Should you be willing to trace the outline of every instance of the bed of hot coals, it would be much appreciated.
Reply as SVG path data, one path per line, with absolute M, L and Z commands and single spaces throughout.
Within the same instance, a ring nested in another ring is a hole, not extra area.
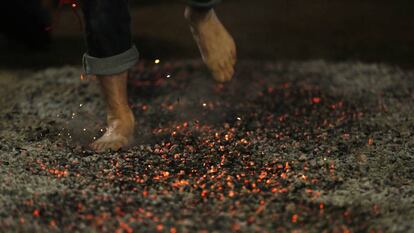
M 329 63 L 318 61 L 295 63 L 265 63 L 241 62 L 235 80 L 227 84 L 214 84 L 205 68 L 198 61 L 168 62 L 158 60 L 142 62 L 131 73 L 129 83 L 130 102 L 137 118 L 136 141 L 132 147 L 118 152 L 95 153 L 87 148 L 87 144 L 104 132 L 104 108 L 96 82 L 92 78 L 79 80 L 79 70 L 68 67 L 47 70 L 35 73 L 1 73 L 0 146 L 0 231 L 15 232 L 194 232 L 414 232 L 414 80 L 411 72 L 383 65 L 352 63 Z

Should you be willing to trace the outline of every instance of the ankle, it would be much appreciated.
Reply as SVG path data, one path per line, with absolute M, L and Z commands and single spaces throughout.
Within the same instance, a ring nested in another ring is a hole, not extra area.
M 185 9 L 184 16 L 187 21 L 191 24 L 198 24 L 211 18 L 215 13 L 213 9 L 200 9 L 187 6 Z
M 124 106 L 108 107 L 107 110 L 108 119 L 125 119 L 133 117 L 133 113 L 131 109 L 128 105 L 122 105 Z

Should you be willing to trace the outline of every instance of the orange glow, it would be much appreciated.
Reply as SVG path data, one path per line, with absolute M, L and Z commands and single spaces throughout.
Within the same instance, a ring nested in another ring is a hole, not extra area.
M 319 207 L 321 210 L 324 209 L 324 204 L 322 203 L 320 203 Z
M 321 98 L 319 97 L 313 97 L 312 99 L 312 103 L 317 104 L 321 102 Z
M 294 214 L 291 219 L 292 223 L 296 223 L 298 219 L 298 215 L 296 214 Z
M 36 208 L 33 212 L 33 217 L 37 218 L 38 217 L 40 216 L 40 211 L 37 209 Z
M 58 227 L 57 226 L 57 224 L 55 220 L 51 220 L 49 223 L 49 227 L 54 228 Z
M 205 198 L 207 196 L 208 192 L 207 190 L 203 190 L 201 193 L 201 197 Z
M 285 164 L 285 169 L 288 173 L 290 166 L 289 168 L 289 163 L 287 161 Z
M 162 224 L 158 224 L 156 227 L 156 230 L 160 232 L 162 231 L 164 227 L 163 226 Z
M 119 224 L 119 228 L 123 230 L 123 231 L 120 232 L 124 232 L 124 231 L 128 233 L 132 233 L 133 231 L 133 230 L 127 223 L 120 221 Z

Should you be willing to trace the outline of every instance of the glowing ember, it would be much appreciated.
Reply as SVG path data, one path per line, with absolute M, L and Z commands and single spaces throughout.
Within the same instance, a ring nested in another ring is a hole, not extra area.
M 312 99 L 312 103 L 317 104 L 321 102 L 321 98 L 317 97 L 313 97 Z
M 294 214 L 291 219 L 292 223 L 296 223 L 298 219 L 298 215 L 296 214 Z
M 216 84 L 189 78 L 190 71 L 183 71 L 158 59 L 158 63 L 152 60 L 138 66 L 131 72 L 131 107 L 137 117 L 136 143 L 125 150 L 114 152 L 96 153 L 77 143 L 79 135 L 84 136 L 91 132 L 99 131 L 93 141 L 105 131 L 101 122 L 90 125 L 81 125 L 76 131 L 54 131 L 55 123 L 60 130 L 60 123 L 76 116 L 75 123 L 84 115 L 69 110 L 53 112 L 48 117 L 60 122 L 43 125 L 37 129 L 22 129 L 26 134 L 27 142 L 19 140 L 19 147 L 7 145 L 0 150 L 11 148 L 13 156 L 37 181 L 47 183 L 52 189 L 46 193 L 27 192 L 24 200 L 16 204 L 20 209 L 10 212 L 13 218 L 25 224 L 35 216 L 37 224 L 70 232 L 82 231 L 79 226 L 95 231 L 128 232 L 195 232 L 224 231 L 291 232 L 308 227 L 316 227 L 315 231 L 331 230 L 341 232 L 348 227 L 356 232 L 370 230 L 361 221 L 388 213 L 381 204 L 373 203 L 366 208 L 358 203 L 337 205 L 329 195 L 343 187 L 343 181 L 349 177 L 354 180 L 360 179 L 367 163 L 347 163 L 354 160 L 353 151 L 367 155 L 377 148 L 371 147 L 379 134 L 373 130 L 362 134 L 358 131 L 361 127 L 369 129 L 374 128 L 369 116 L 357 106 L 323 91 L 310 84 L 288 79 L 281 75 L 271 81 L 252 72 L 252 93 L 241 97 L 238 80 L 228 85 Z M 81 96 L 72 106 L 76 109 L 96 104 Z M 5 173 L 10 172 L 5 162 Z M 175 79 L 166 79 L 171 73 Z M 50 137 L 58 142 L 51 143 Z M 198 90 L 199 81 L 203 84 Z
M 40 216 L 40 211 L 37 209 L 36 208 L 33 212 L 33 217 L 37 218 L 38 217 Z

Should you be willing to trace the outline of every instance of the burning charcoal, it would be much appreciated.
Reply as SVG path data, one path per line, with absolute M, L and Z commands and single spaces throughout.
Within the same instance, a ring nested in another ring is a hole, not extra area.
M 0 221 L 0 225 L 10 232 L 30 230 L 81 232 L 95 231 L 110 232 L 274 232 L 291 232 L 312 229 L 316 232 L 382 232 L 399 227 L 395 232 L 408 232 L 412 229 L 410 215 L 413 172 L 410 134 L 398 134 L 399 129 L 411 129 L 412 97 L 408 94 L 380 96 L 384 90 L 375 85 L 386 85 L 392 80 L 391 92 L 404 92 L 400 82 L 412 88 L 411 76 L 383 65 L 368 65 L 361 63 L 290 62 L 284 63 L 264 62 L 241 62 L 238 78 L 227 84 L 217 84 L 207 79 L 207 75 L 198 62 L 169 62 L 162 58 L 158 64 L 143 61 L 131 70 L 129 100 L 137 116 L 137 136 L 132 146 L 117 152 L 96 153 L 87 149 L 88 142 L 102 133 L 105 116 L 101 102 L 97 96 L 99 89 L 80 80 L 74 68 L 50 69 L 18 80 L 18 87 L 1 92 L 0 125 L 0 199 L 5 208 L 0 208 L 0 216 L 11 216 L 10 220 Z M 377 106 L 379 99 L 387 102 L 387 112 Z M 360 92 L 362 83 L 368 79 L 376 80 Z M 75 135 L 92 134 L 82 141 Z M 88 118 L 90 112 L 98 116 Z M 261 94 L 253 90 L 264 90 Z

